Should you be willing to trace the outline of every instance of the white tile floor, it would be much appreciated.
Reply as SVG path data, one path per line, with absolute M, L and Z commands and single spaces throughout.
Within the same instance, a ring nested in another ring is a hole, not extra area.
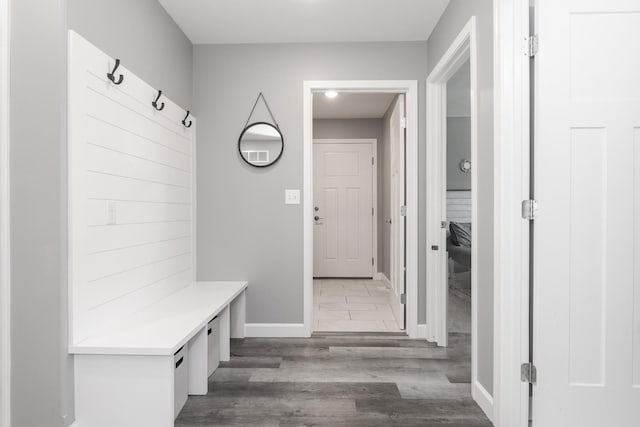
M 400 332 L 389 302 L 389 291 L 382 281 L 354 279 L 323 279 L 314 281 L 314 330 L 325 332 Z

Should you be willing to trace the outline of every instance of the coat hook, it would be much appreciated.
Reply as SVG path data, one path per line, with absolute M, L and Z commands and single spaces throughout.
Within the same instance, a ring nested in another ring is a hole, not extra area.
M 119 77 L 116 81 L 115 74 L 115 73 L 118 68 L 120 64 L 120 60 L 116 58 L 115 63 L 115 65 L 111 73 L 107 73 L 107 77 L 116 85 L 120 85 L 123 81 L 124 77 L 121 73 Z
M 192 126 L 192 122 L 191 119 L 187 125 L 187 123 L 186 121 L 190 114 L 190 111 L 188 110 L 186 115 L 184 119 L 183 118 L 182 123 L 186 128 L 190 128 Z
M 163 101 L 159 107 L 158 105 L 158 101 L 162 95 L 162 90 L 159 90 L 156 98 L 153 102 L 152 100 L 152 105 L 157 111 L 161 111 L 164 109 L 165 105 L 165 104 Z

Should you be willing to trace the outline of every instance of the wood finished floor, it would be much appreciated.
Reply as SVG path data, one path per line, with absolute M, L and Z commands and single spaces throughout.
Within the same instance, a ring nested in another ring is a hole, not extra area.
M 403 336 L 324 333 L 305 339 L 254 339 L 232 340 L 232 357 L 230 362 L 223 363 L 209 380 L 209 393 L 205 396 L 190 396 L 176 423 L 176 427 L 229 426 L 345 426 L 380 427 L 384 426 L 481 427 L 492 425 L 470 396 L 470 336 L 466 333 L 451 333 L 449 348 L 438 348 L 423 340 L 411 340 Z

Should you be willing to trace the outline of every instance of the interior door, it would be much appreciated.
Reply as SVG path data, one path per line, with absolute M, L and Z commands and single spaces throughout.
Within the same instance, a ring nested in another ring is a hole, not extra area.
M 405 110 L 404 95 L 398 95 L 390 119 L 390 139 L 391 211 L 391 257 L 390 280 L 391 284 L 390 303 L 399 328 L 405 330 L 405 304 L 403 304 L 401 295 L 405 294 L 405 284 L 406 280 L 405 269 L 405 217 L 401 211 L 405 203 L 405 128 L 404 124 Z
M 373 274 L 373 176 L 374 170 L 372 162 L 373 156 L 371 143 L 321 143 L 318 139 L 314 144 L 314 277 L 351 277 L 371 278 Z
M 538 0 L 536 22 L 540 48 L 536 56 L 535 131 L 535 197 L 539 203 L 539 213 L 534 222 L 534 363 L 537 367 L 537 382 L 533 394 L 533 425 L 542 427 L 565 426 L 595 427 L 608 426 L 625 427 L 638 426 L 640 422 L 640 50 L 637 46 L 640 36 L 640 3 L 636 0 Z

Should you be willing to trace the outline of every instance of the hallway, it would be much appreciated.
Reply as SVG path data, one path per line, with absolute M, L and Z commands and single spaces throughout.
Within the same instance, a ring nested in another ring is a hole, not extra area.
M 209 381 L 209 393 L 205 396 L 191 396 L 175 423 L 176 427 L 219 426 L 404 426 L 480 427 L 492 425 L 470 396 L 470 334 L 451 333 L 449 349 L 438 348 L 427 342 L 386 334 L 325 334 L 316 334 L 310 339 L 267 339 L 255 338 L 232 341 L 232 361 L 221 364 Z

